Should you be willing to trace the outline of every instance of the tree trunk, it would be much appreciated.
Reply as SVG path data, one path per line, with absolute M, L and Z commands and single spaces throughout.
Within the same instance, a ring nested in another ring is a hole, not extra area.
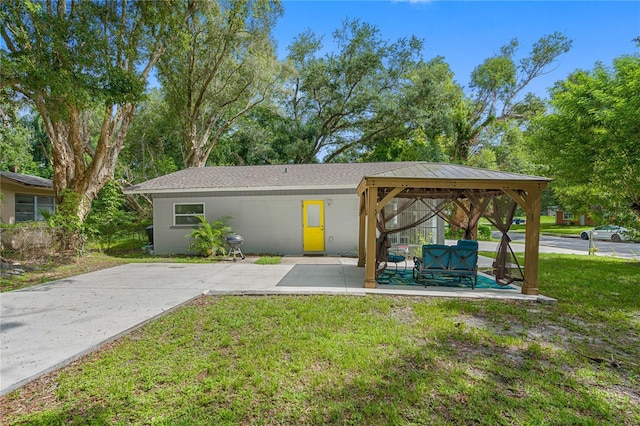
M 46 132 L 51 141 L 53 154 L 53 184 L 57 203 L 61 203 L 63 199 L 63 189 L 69 189 L 81 195 L 82 199 L 78 206 L 77 215 L 82 223 L 90 210 L 92 202 L 99 191 L 108 180 L 113 178 L 118 156 L 122 148 L 124 140 L 135 111 L 131 103 L 116 107 L 112 106 L 105 107 L 102 116 L 102 124 L 97 142 L 93 145 L 88 129 L 90 117 L 90 113 L 86 111 L 81 112 L 72 108 L 66 120 L 54 120 L 43 102 L 37 102 L 38 110 L 45 123 Z

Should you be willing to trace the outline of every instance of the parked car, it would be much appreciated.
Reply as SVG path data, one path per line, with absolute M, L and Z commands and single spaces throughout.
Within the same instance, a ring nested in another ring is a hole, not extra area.
M 594 240 L 608 240 L 618 242 L 625 240 L 631 240 L 631 235 L 627 229 L 619 226 L 613 225 L 604 225 L 596 227 L 592 230 L 588 231 L 583 231 L 581 234 L 581 238 L 584 240 L 589 240 L 589 234 L 592 234 Z
M 517 225 L 526 224 L 526 219 L 522 218 L 514 218 L 512 221 L 512 223 Z

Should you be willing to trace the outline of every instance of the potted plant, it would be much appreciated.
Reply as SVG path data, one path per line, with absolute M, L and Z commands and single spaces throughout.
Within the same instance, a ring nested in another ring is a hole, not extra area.
M 188 235 L 191 239 L 189 250 L 192 250 L 201 255 L 207 257 L 219 254 L 219 252 L 225 255 L 225 237 L 232 232 L 232 228 L 226 224 L 223 220 L 219 220 L 212 223 L 209 223 L 204 216 L 197 216 L 201 224 Z

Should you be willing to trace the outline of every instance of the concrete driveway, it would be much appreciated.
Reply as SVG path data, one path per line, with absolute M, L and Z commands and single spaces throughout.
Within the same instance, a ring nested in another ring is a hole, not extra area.
M 221 262 L 214 264 L 132 264 L 111 268 L 0 295 L 0 396 L 37 377 L 65 365 L 141 325 L 209 291 L 229 292 L 247 288 L 247 283 L 251 283 L 250 290 L 257 291 L 272 289 L 288 271 L 292 265 L 272 265 L 267 268 L 259 265 Z
M 44 374 L 55 370 L 146 323 L 204 294 L 368 294 L 372 293 L 431 296 L 487 298 L 503 298 L 538 301 L 540 297 L 523 295 L 514 290 L 425 289 L 420 287 L 382 286 L 377 289 L 363 289 L 364 269 L 356 267 L 356 259 L 342 258 L 284 258 L 281 265 L 256 265 L 248 261 L 207 264 L 130 264 L 85 274 L 25 289 L 0 294 L 0 396 L 16 389 Z

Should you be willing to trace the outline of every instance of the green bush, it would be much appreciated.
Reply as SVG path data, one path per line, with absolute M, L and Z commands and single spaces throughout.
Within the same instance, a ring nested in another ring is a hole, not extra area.
M 419 246 L 413 249 L 412 253 L 411 254 L 415 257 L 421 258 L 422 256 L 422 245 L 433 244 L 434 242 L 434 237 L 432 233 L 430 233 L 425 237 L 421 232 L 417 231 L 416 233 Z
M 485 225 L 479 225 L 478 228 L 478 240 L 487 241 L 491 240 L 491 229 L 489 226 Z
M 456 227 L 454 231 L 452 226 L 449 226 L 445 231 L 445 238 L 455 240 L 463 239 L 465 231 L 461 228 L 457 228 Z M 478 235 L 477 240 L 488 241 L 491 239 L 491 228 L 486 225 L 478 225 Z
M 445 231 L 445 238 L 447 239 L 451 239 L 455 240 L 462 239 L 464 235 L 464 229 L 460 228 L 455 228 L 451 226 L 449 226 Z
M 225 245 L 225 240 L 226 236 L 232 233 L 232 228 L 224 222 L 224 219 L 218 220 L 210 224 L 204 216 L 197 216 L 200 221 L 200 225 L 187 236 L 191 238 L 189 249 L 195 251 L 197 254 L 208 257 L 217 255 L 219 253 L 226 256 Z
M 257 264 L 265 265 L 272 264 L 280 264 L 281 260 L 281 256 L 263 256 L 265 257 L 261 257 L 254 262 Z
M 142 239 L 143 230 L 150 222 L 143 217 L 127 209 L 126 200 L 119 185 L 115 181 L 111 180 L 105 184 L 92 204 L 91 210 L 86 220 L 85 225 L 87 229 L 87 233 L 100 245 L 101 249 L 111 249 L 113 244 L 137 235 Z

